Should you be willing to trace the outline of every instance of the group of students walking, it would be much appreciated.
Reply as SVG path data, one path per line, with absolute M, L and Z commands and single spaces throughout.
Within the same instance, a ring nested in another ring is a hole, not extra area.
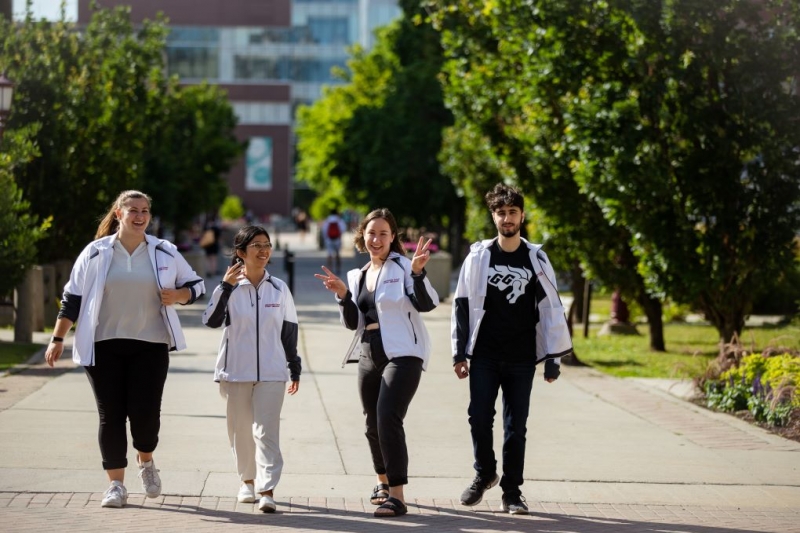
M 127 420 L 145 495 L 154 499 L 162 493 L 161 480 L 152 455 L 158 443 L 161 401 L 169 363 L 169 351 L 186 348 L 174 304 L 191 304 L 205 293 L 205 285 L 173 244 L 145 233 L 150 221 L 151 198 L 138 191 L 125 191 L 117 198 L 100 225 L 95 239 L 80 253 L 65 288 L 59 315 L 45 357 L 50 367 L 62 356 L 64 335 L 76 324 L 72 360 L 84 367 L 95 396 L 99 417 L 99 439 L 102 462 L 110 483 L 100 504 L 105 507 L 123 507 L 128 499 L 123 477 L 127 466 Z M 573 349 L 553 270 L 541 246 L 529 243 L 519 235 L 524 219 L 524 201 L 520 191 L 500 183 L 485 197 L 498 233 L 495 238 L 473 244 L 460 270 L 451 319 L 453 367 L 458 379 L 469 378 L 470 400 L 468 412 L 473 444 L 475 478 L 459 498 L 466 507 L 478 504 L 486 491 L 500 482 L 503 510 L 515 515 L 528 512 L 522 490 L 527 421 L 533 377 L 538 363 L 543 363 L 545 381 L 554 382 L 559 376 L 560 358 Z M 377 481 L 369 496 L 377 517 L 397 517 L 408 513 L 403 487 L 408 483 L 408 458 L 404 419 L 431 356 L 431 343 L 421 314 L 433 310 L 440 301 L 425 272 L 431 241 L 421 238 L 411 259 L 406 256 L 394 216 L 386 208 L 370 212 L 357 228 L 353 244 L 370 259 L 363 267 L 351 270 L 344 279 L 325 266 L 317 277 L 334 296 L 343 326 L 355 332 L 344 361 L 358 363 L 358 390 L 365 419 L 365 432 Z M 234 238 L 231 261 L 219 285 L 212 292 L 202 319 L 206 327 L 223 328 L 214 376 L 225 403 L 228 435 L 241 485 L 236 498 L 267 513 L 276 511 L 274 493 L 282 475 L 283 460 L 280 448 L 280 414 L 285 396 L 298 393 L 302 366 L 297 350 L 298 317 L 288 285 L 267 271 L 273 245 L 265 228 L 251 225 L 242 228 Z M 503 462 L 501 479 L 492 443 L 495 400 L 503 390 Z

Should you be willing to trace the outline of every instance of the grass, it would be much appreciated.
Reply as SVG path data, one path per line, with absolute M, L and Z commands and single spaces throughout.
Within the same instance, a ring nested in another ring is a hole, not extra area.
M 664 326 L 664 335 L 667 352 L 653 352 L 649 350 L 649 327 L 645 324 L 638 324 L 637 328 L 641 334 L 637 336 L 618 335 L 597 337 L 601 325 L 591 325 L 588 338 L 583 338 L 583 325 L 575 324 L 573 343 L 577 356 L 583 362 L 603 372 L 620 377 L 690 378 L 701 376 L 709 364 L 719 353 L 718 333 L 713 327 L 706 325 L 671 323 Z M 759 352 L 768 347 L 785 347 L 800 351 L 800 325 L 749 327 L 742 332 L 741 341 L 747 351 Z M 591 313 L 607 316 L 603 310 L 611 308 L 602 298 L 592 302 Z
M 14 343 L 0 341 L 0 371 L 4 371 L 12 367 L 17 364 L 23 363 L 38 350 L 44 346 L 40 344 Z

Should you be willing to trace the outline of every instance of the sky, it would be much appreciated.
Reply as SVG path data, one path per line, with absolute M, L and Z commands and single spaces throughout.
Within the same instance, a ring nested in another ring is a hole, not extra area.
M 44 17 L 45 19 L 56 20 L 60 17 L 60 11 L 62 0 L 33 0 L 33 12 L 35 20 Z M 73 21 L 77 19 L 77 0 L 65 0 L 67 19 Z M 26 5 L 26 0 L 13 0 L 13 11 L 15 18 L 20 18 L 24 17 Z

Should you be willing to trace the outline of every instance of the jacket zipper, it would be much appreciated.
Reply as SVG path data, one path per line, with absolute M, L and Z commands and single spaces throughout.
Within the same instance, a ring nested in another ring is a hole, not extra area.
M 408 317 L 412 330 L 413 335 L 414 333 L 414 339 L 416 345 L 417 343 L 417 337 L 413 322 L 411 317 L 411 313 L 409 311 L 408 313 Z
M 162 317 L 164 318 L 169 330 L 168 332 L 170 336 L 170 344 L 169 349 L 176 347 L 177 349 L 177 343 L 176 338 L 166 307 L 162 304 L 161 308 L 162 310 Z M 155 264 L 155 275 L 159 291 L 164 289 L 160 281 L 158 266 L 157 252 L 158 252 L 156 244 L 154 247 L 154 252 L 153 256 Z
M 260 381 L 260 330 L 259 323 L 260 325 L 259 313 L 260 303 L 258 287 L 253 286 L 255 290 L 256 306 L 256 322 L 255 326 L 256 332 L 256 363 L 257 377 L 256 381 Z

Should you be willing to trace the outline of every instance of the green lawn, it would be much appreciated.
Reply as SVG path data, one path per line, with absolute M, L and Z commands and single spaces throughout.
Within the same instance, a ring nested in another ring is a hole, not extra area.
M 609 374 L 622 377 L 694 378 L 702 374 L 710 361 L 714 359 L 719 352 L 717 331 L 712 327 L 703 325 L 668 324 L 663 327 L 667 353 L 649 351 L 649 330 L 646 324 L 636 326 L 642 335 L 634 336 L 620 335 L 597 337 L 600 325 L 591 325 L 588 338 L 584 338 L 582 326 L 576 325 L 573 340 L 576 353 L 581 361 Z M 799 350 L 800 346 L 800 325 L 770 326 L 746 328 L 742 335 L 742 343 L 746 350 L 759 352 L 770 346 L 781 346 Z
M 43 345 L 39 344 L 13 343 L 0 341 L 0 371 L 6 370 L 17 364 L 25 362 L 28 358 L 41 348 Z
M 667 353 L 649 351 L 649 328 L 647 324 L 637 324 L 640 335 L 636 336 L 619 335 L 598 337 L 597 334 L 603 324 L 591 324 L 588 338 L 583 338 L 583 324 L 574 324 L 574 346 L 579 359 L 603 372 L 622 377 L 694 378 L 702 375 L 708 364 L 719 353 L 718 334 L 713 327 L 706 325 L 678 323 L 667 323 L 664 328 Z M 745 328 L 742 334 L 741 341 L 746 350 L 760 352 L 766 347 L 779 346 L 800 350 L 800 325 L 795 321 L 792 325 Z M 610 317 L 610 295 L 597 295 L 592 298 L 590 311 L 593 316 Z M 629 303 L 633 321 L 643 315 L 638 306 Z

